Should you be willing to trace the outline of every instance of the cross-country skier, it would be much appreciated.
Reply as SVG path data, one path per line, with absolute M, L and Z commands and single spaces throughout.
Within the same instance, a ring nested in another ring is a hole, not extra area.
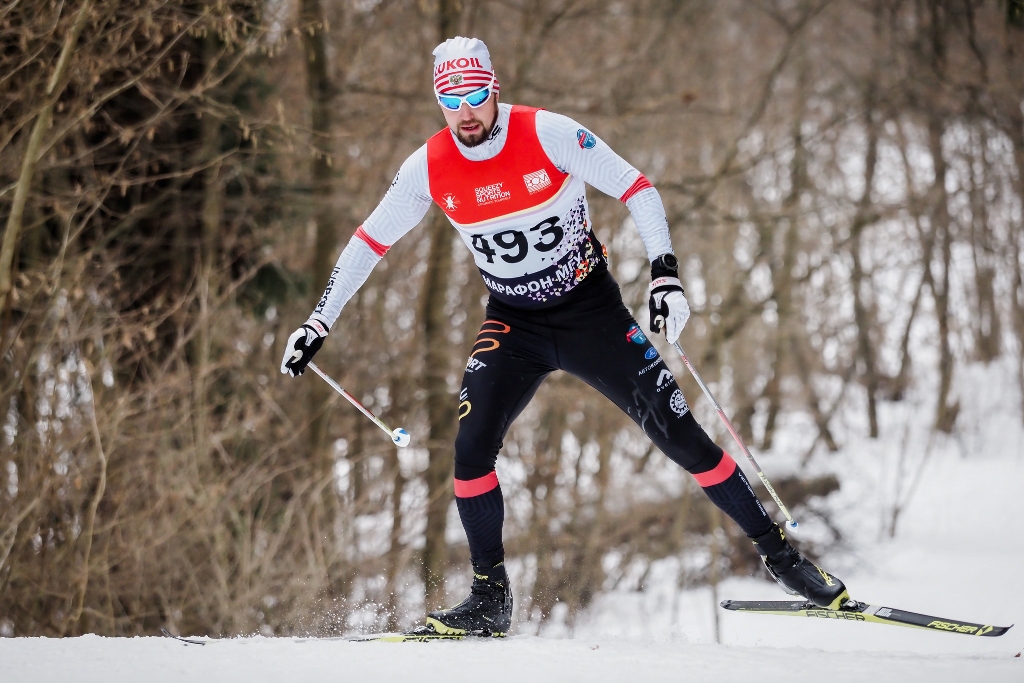
M 735 461 L 709 438 L 693 416 L 671 372 L 622 302 L 620 291 L 607 266 L 606 252 L 593 231 L 585 191 L 585 182 L 627 204 L 652 262 L 649 298 L 651 328 L 675 343 L 689 316 L 661 197 L 648 180 L 587 128 L 565 116 L 524 106 L 499 104 L 499 87 L 486 46 L 480 40 L 456 37 L 434 49 L 434 91 L 447 125 L 404 161 L 388 192 L 343 250 L 323 296 L 306 323 L 289 337 L 281 367 L 282 374 L 301 375 L 349 300 L 390 246 L 419 223 L 433 201 L 443 210 L 472 253 L 490 292 L 485 319 L 465 370 L 459 401 L 459 429 L 455 444 L 454 488 L 457 506 L 469 543 L 474 579 L 470 596 L 454 608 L 430 612 L 427 621 L 437 632 L 503 636 L 511 626 L 512 600 L 502 544 L 503 499 L 494 465 L 505 434 L 548 374 L 558 368 L 583 379 L 626 412 L 667 456 L 691 473 L 708 496 L 749 535 L 769 571 L 785 588 L 824 607 L 836 608 L 848 597 L 843 583 L 801 556 L 767 514 Z

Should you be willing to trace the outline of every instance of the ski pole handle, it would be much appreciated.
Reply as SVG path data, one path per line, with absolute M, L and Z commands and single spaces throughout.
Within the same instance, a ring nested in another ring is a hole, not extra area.
M 372 421 L 390 437 L 394 443 L 400 447 L 407 447 L 411 442 L 411 436 L 406 430 L 399 428 L 392 430 L 381 420 L 365 407 L 353 396 L 338 384 L 329 376 L 319 369 L 316 364 L 311 361 L 307 365 L 338 393 L 344 397 L 364 415 Z
M 742 439 L 726 415 L 724 411 L 689 360 L 678 341 L 673 343 L 688 370 L 697 382 L 706 397 L 712 404 L 731 435 L 747 459 L 754 468 L 758 476 L 786 519 L 786 527 L 793 532 L 798 528 L 798 524 L 793 518 L 787 507 L 784 505 L 760 467 L 749 451 Z

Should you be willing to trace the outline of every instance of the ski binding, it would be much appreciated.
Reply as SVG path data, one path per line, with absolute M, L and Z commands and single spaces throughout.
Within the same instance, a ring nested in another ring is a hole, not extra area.
M 425 642 L 443 640 L 458 640 L 482 638 L 495 638 L 504 637 L 504 634 L 493 634 L 481 632 L 451 632 L 443 633 L 436 630 L 432 624 L 428 623 L 403 632 L 371 634 L 348 638 L 354 642 Z

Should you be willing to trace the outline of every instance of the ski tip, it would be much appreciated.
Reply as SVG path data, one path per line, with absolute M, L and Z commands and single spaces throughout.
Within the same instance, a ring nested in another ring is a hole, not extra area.
M 1014 624 L 1010 624 L 1009 626 L 1003 627 L 996 627 L 996 628 L 992 635 L 1002 635 L 1006 633 L 1013 628 Z M 998 633 L 994 632 L 998 630 Z
M 974 635 L 993 637 L 998 637 L 1003 635 L 1013 628 L 1014 624 L 1003 627 L 995 626 L 997 627 L 989 626 L 985 626 Z

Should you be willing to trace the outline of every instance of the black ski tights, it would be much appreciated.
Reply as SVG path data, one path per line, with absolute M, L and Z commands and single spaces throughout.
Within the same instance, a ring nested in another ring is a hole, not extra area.
M 493 468 L 505 434 L 547 375 L 558 368 L 584 380 L 625 411 L 667 456 L 693 474 L 711 500 L 727 514 L 751 537 L 765 533 L 772 523 L 740 470 L 729 455 L 715 445 L 695 420 L 670 370 L 624 306 L 617 284 L 608 272 L 597 272 L 578 288 L 567 302 L 546 309 L 522 311 L 491 301 L 464 375 L 459 406 L 459 430 L 455 445 L 455 492 L 458 509 L 469 540 L 474 565 L 492 565 L 503 560 L 501 532 L 504 517 L 502 494 Z

